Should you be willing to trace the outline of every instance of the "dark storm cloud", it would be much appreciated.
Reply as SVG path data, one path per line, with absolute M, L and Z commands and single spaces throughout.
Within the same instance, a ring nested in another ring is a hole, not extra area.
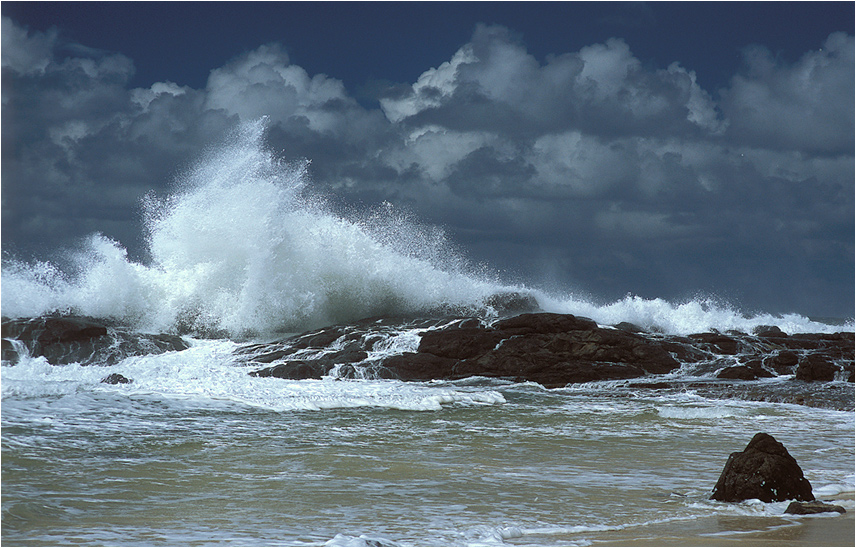
M 675 62 L 661 69 L 643 64 L 624 40 L 616 38 L 536 60 L 519 37 L 504 27 L 479 25 L 470 40 L 444 63 L 426 69 L 414 83 L 392 85 L 381 94 L 380 109 L 365 108 L 336 77 L 310 73 L 292 62 L 282 44 L 262 44 L 213 69 L 200 90 L 161 81 L 146 88 L 129 88 L 134 64 L 125 56 L 60 44 L 56 33 L 32 33 L 3 18 L 3 244 L 24 250 L 42 242 L 56 246 L 98 230 L 139 251 L 139 199 L 151 190 L 164 192 L 172 177 L 240 120 L 269 117 L 268 144 L 287 158 L 310 157 L 314 185 L 342 201 L 374 206 L 384 199 L 413 211 L 426 221 L 442 224 L 479 259 L 537 282 L 553 281 L 611 299 L 632 292 L 649 297 L 683 298 L 699 289 L 742 300 L 746 306 L 853 314 L 853 36 L 837 33 L 790 65 L 756 46 L 745 50 L 745 67 L 724 90 L 702 90 L 693 71 Z

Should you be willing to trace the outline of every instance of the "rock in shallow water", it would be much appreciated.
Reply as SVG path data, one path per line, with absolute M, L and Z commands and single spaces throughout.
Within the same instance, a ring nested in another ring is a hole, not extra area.
M 841 506 L 818 501 L 804 502 L 795 501 L 790 503 L 784 513 L 802 515 L 832 512 L 836 512 L 840 514 L 846 513 L 846 510 Z
M 758 499 L 764 502 L 784 501 L 793 499 L 801 501 L 811 501 L 815 499 L 809 481 L 805 478 L 802 470 L 796 461 L 782 444 L 766 433 L 757 433 L 743 451 L 732 453 L 728 459 L 710 499 L 726 502 L 737 502 L 750 499 Z
M 115 385 L 118 384 L 128 384 L 134 381 L 120 374 L 116 373 L 112 373 L 100 381 L 102 383 Z

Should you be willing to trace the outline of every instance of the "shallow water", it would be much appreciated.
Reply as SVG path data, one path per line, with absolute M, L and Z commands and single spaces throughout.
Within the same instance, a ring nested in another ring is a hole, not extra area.
M 266 408 L 219 394 L 201 378 L 180 393 L 172 387 L 166 392 L 71 379 L 75 365 L 70 368 L 58 380 L 26 380 L 25 369 L 3 368 L 2 449 L 3 499 L 2 541 L 8 545 L 110 544 L 361 545 L 376 543 L 395 545 L 561 545 L 668 540 L 677 531 L 693 531 L 681 544 L 712 538 L 716 545 L 782 528 L 791 529 L 813 518 L 782 516 L 786 503 L 721 503 L 707 500 L 729 453 L 742 449 L 755 432 L 767 431 L 787 446 L 816 490 L 846 507 L 848 516 L 828 518 L 853 521 L 854 420 L 851 412 L 775 403 L 707 399 L 687 390 L 661 394 L 652 390 L 612 396 L 606 384 L 548 391 L 536 385 L 472 379 L 455 383 L 403 383 L 396 381 L 290 381 L 262 379 L 287 400 L 303 388 L 326 409 Z M 413 410 L 408 402 L 427 400 L 437 403 L 433 410 Z

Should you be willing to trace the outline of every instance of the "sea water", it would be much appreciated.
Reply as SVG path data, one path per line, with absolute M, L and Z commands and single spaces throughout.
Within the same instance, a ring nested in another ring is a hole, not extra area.
M 185 351 L 128 357 L 112 367 L 49 364 L 44 358 L 26 356 L 2 368 L 2 543 L 9 545 L 418 545 L 767 544 L 816 545 L 818 525 L 844 546 L 853 544 L 854 428 L 852 385 L 838 382 L 812 388 L 834 387 L 839 398 L 814 407 L 762 401 L 704 389 L 705 376 L 684 367 L 669 379 L 693 381 L 657 390 L 614 381 L 548 390 L 536 384 L 481 378 L 415 383 L 376 379 L 346 380 L 331 377 L 298 381 L 248 376 L 251 368 L 233 354 L 239 344 L 371 316 L 430 315 L 438 311 L 496 317 L 489 296 L 505 291 L 531 295 L 546 310 L 589 316 L 604 325 L 627 321 L 649 329 L 678 334 L 776 325 L 788 332 L 852 331 L 852 320 L 831 325 L 799 316 L 748 315 L 709 298 L 676 303 L 630 296 L 607 306 L 502 283 L 494 273 L 468 263 L 435 228 L 423 226 L 386 204 L 367 214 L 338 214 L 308 189 L 305 165 L 284 163 L 263 146 L 264 122 L 242 125 L 230 142 L 214 150 L 180 178 L 170 196 L 148 196 L 144 205 L 150 262 L 133 262 L 119 243 L 95 234 L 72 256 L 72 267 L 4 260 L 2 276 L 2 314 L 11 318 L 70 312 L 119 321 L 140 331 L 182 333 L 191 347 Z M 801 465 L 817 496 L 846 507 L 847 515 L 792 516 L 783 513 L 787 503 L 720 503 L 708 499 L 727 457 L 763 430 L 782 442 Z M 375 351 L 393 353 L 415 350 L 420 330 L 392 332 Z M 791 378 L 749 382 L 766 393 L 789 392 Z M 100 380 L 117 371 L 134 383 L 108 386 Z

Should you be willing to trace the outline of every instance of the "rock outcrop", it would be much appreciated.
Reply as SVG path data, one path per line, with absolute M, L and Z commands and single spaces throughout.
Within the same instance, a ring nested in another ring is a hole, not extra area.
M 70 363 L 112 365 L 129 356 L 161 353 L 185 349 L 190 346 L 179 336 L 167 334 L 144 334 L 110 322 L 84 316 L 45 316 L 33 318 L 13 319 L 2 318 L 2 335 L 3 339 L 2 358 L 3 362 L 16 363 L 22 351 L 32 357 L 45 357 L 50 364 L 61 365 Z
M 474 317 L 441 318 L 415 320 L 378 318 L 311 331 L 276 343 L 247 346 L 237 352 L 246 362 L 271 365 L 250 374 L 291 379 L 318 378 L 331 374 L 344 378 L 369 376 L 415 381 L 450 380 L 479 376 L 537 382 L 547 387 L 558 387 L 581 382 L 630 379 L 672 372 L 682 364 L 691 364 L 700 373 L 710 373 L 727 382 L 749 381 L 779 375 L 794 375 L 800 367 L 799 380 L 845 380 L 852 378 L 854 343 L 852 334 L 812 335 L 788 335 L 777 328 L 766 326 L 751 334 L 737 332 L 693 334 L 685 337 L 646 332 L 638 326 L 623 324 L 613 327 L 601 327 L 589 319 L 571 315 L 539 312 L 522 314 L 490 323 Z M 376 344 L 387 339 L 394 331 L 417 330 L 421 339 L 418 345 L 393 354 L 372 355 Z
M 394 378 L 412 381 L 439 379 L 455 380 L 473 376 L 495 377 L 536 382 L 548 387 L 562 386 L 571 383 L 610 379 L 623 379 L 670 372 L 681 365 L 665 348 L 641 335 L 611 328 L 601 328 L 591 320 L 566 314 L 528 313 L 499 321 L 490 326 L 472 318 L 449 322 L 423 333 L 417 351 L 382 357 L 377 364 L 378 370 Z M 305 360 L 295 360 L 253 372 L 254 376 L 272 376 L 284 378 L 318 378 L 331 370 L 341 361 L 327 358 L 326 362 L 316 359 L 309 363 Z M 305 341 L 309 337 L 305 335 L 297 339 Z M 329 343 L 331 337 L 321 337 Z M 311 336 L 317 340 L 321 333 Z
M 758 499 L 764 502 L 784 501 L 788 500 L 811 501 L 815 499 L 809 481 L 805 478 L 802 470 L 796 461 L 782 444 L 766 433 L 757 433 L 743 451 L 732 453 L 728 459 L 712 494 L 711 499 L 726 502 L 737 502 L 749 499 Z

